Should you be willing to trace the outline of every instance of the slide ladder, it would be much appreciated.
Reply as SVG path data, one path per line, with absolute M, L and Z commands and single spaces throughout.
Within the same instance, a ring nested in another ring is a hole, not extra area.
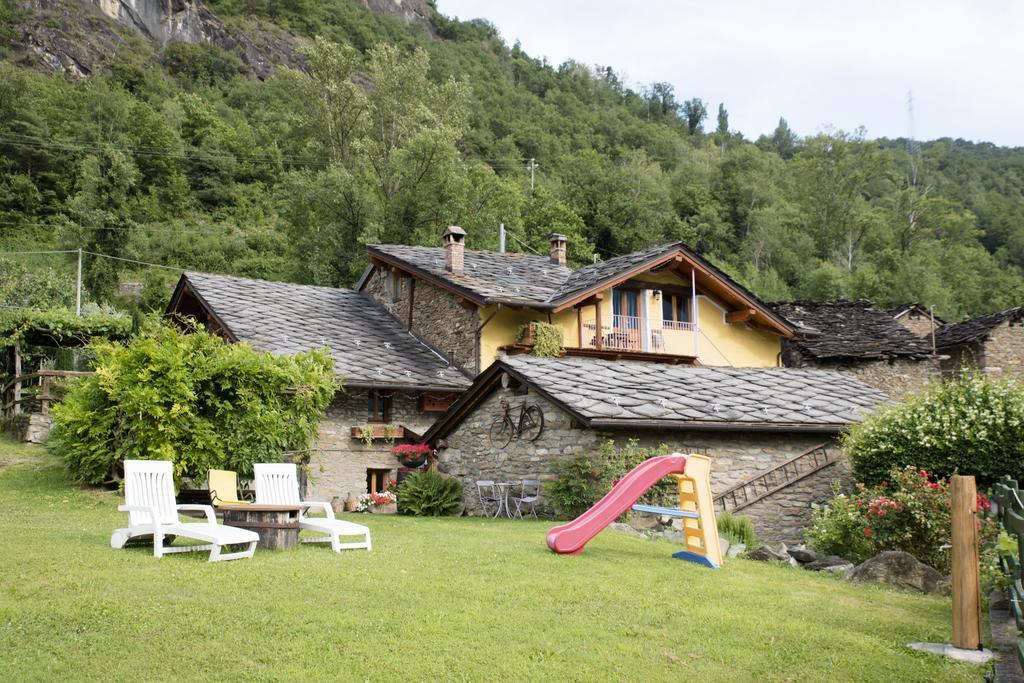
M 673 554 L 675 558 L 696 562 L 714 568 L 721 567 L 721 556 L 716 521 L 710 487 L 710 459 L 702 455 L 674 454 L 650 458 L 625 475 L 598 503 L 571 522 L 552 528 L 547 535 L 547 545 L 555 552 L 562 554 L 579 554 L 589 540 L 629 509 L 641 512 L 683 519 L 684 550 Z M 643 505 L 635 503 L 646 491 L 663 477 L 670 475 L 677 480 L 679 508 Z

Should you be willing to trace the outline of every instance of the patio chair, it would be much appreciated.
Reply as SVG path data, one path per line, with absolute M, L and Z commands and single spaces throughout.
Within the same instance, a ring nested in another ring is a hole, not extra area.
M 537 517 L 536 510 L 536 504 L 540 497 L 541 484 L 540 480 L 528 479 L 521 482 L 520 496 L 511 495 L 511 500 L 515 506 L 514 516 L 518 518 L 523 519 L 524 509 L 535 518 Z
M 342 520 L 335 519 L 333 509 L 329 503 L 314 501 L 301 501 L 299 494 L 299 486 L 296 465 L 292 463 L 276 464 L 254 464 L 254 476 L 256 495 L 256 504 L 285 505 L 297 505 L 302 507 L 299 519 L 300 528 L 327 535 L 310 538 L 301 538 L 300 542 L 329 542 L 336 553 L 344 549 L 361 549 L 372 550 L 370 530 L 365 526 Z M 362 536 L 362 541 L 343 543 L 339 539 L 343 536 Z M 324 511 L 326 517 L 310 517 L 305 513 L 318 508 Z
M 475 482 L 477 489 L 481 508 L 485 516 L 496 517 L 501 511 L 503 500 L 500 489 L 493 480 L 481 480 Z M 493 505 L 495 510 L 492 513 L 488 508 Z
M 237 474 L 233 471 L 211 469 L 208 473 L 208 487 L 211 501 L 214 506 L 219 506 L 223 504 L 235 505 L 242 504 L 250 504 L 251 500 L 241 500 L 238 495 Z
M 255 532 L 234 527 L 217 524 L 214 509 L 210 505 L 176 504 L 174 495 L 173 464 L 169 461 L 125 460 L 124 465 L 125 474 L 124 485 L 126 504 L 119 506 L 118 510 L 129 514 L 129 527 L 114 530 L 111 539 L 111 546 L 116 549 L 122 549 L 130 539 L 142 536 L 152 536 L 154 557 L 159 558 L 168 553 L 210 550 L 209 562 L 252 557 L 259 537 Z M 204 541 L 205 545 L 187 546 L 165 546 L 164 541 L 167 536 L 175 537 L 179 536 Z M 199 511 L 205 513 L 207 521 L 203 523 L 181 523 L 178 516 L 180 511 Z M 222 547 L 245 544 L 245 550 L 222 554 Z

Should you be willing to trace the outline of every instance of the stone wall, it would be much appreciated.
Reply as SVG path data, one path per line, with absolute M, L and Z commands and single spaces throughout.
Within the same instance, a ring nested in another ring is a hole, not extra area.
M 955 374 L 965 368 L 978 369 L 985 367 L 986 346 L 982 344 L 965 344 L 957 347 L 946 348 L 938 350 L 943 357 L 941 364 L 943 374 L 948 375 Z
M 991 331 L 984 345 L 982 368 L 988 373 L 1020 379 L 1024 379 L 1024 326 L 1017 324 L 1012 324 L 1008 321 L 1002 323 Z
M 603 441 L 611 438 L 619 447 L 635 437 L 642 447 L 655 448 L 663 443 L 678 451 L 701 450 L 712 458 L 712 491 L 717 493 L 829 440 L 827 435 L 799 433 L 647 430 L 641 431 L 598 431 L 580 427 L 568 414 L 535 393 L 524 395 L 499 387 L 463 420 L 445 439 L 447 446 L 439 451 L 439 467 L 442 473 L 459 479 L 463 485 L 465 509 L 472 514 L 479 513 L 479 503 L 475 484 L 477 480 L 518 481 L 525 478 L 552 479 L 557 460 L 585 452 L 594 453 Z M 741 513 L 750 516 L 763 539 L 793 542 L 801 539 L 801 530 L 810 520 L 811 504 L 827 501 L 833 480 L 849 484 L 849 469 L 844 463 L 830 466 L 752 506 Z M 488 431 L 493 421 L 501 415 L 500 400 L 507 399 L 516 412 L 523 403 L 539 405 L 545 416 L 545 429 L 536 442 L 514 441 L 500 450 L 489 443 Z M 550 505 L 541 505 L 543 512 L 552 513 Z
M 476 333 L 480 322 L 477 308 L 468 309 L 460 305 L 460 298 L 422 279 L 417 279 L 413 293 L 413 316 L 412 331 L 419 335 L 457 365 L 473 374 L 479 373 Z M 404 323 L 408 325 L 409 293 L 411 278 L 406 276 L 393 277 L 392 271 L 377 268 L 369 279 L 363 291 L 391 312 Z
M 934 326 L 930 316 L 922 314 L 914 310 L 912 310 L 896 318 L 896 321 L 902 326 L 916 336 L 930 339 L 933 329 L 942 326 L 937 323 Z
M 42 444 L 46 443 L 52 426 L 52 416 L 39 413 L 23 413 L 7 419 L 7 429 L 19 442 Z
M 366 492 L 367 469 L 390 469 L 392 478 L 396 475 L 398 462 L 390 452 L 390 445 L 380 438 L 368 447 L 360 438 L 351 436 L 351 427 L 366 424 L 368 415 L 368 390 L 353 388 L 336 395 L 329 406 L 325 420 L 321 422 L 318 437 L 311 447 L 312 451 L 306 497 L 312 500 L 330 501 L 335 498 L 345 499 L 350 492 L 356 495 Z M 438 415 L 419 413 L 417 395 L 410 393 L 392 392 L 391 423 L 409 428 L 419 434 L 424 433 Z

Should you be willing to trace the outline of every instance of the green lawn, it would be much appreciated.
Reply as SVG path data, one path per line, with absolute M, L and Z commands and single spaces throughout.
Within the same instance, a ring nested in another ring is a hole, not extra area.
M 257 551 L 254 559 L 208 565 L 202 553 L 187 553 L 155 560 L 148 549 L 111 550 L 109 532 L 125 522 L 115 495 L 68 484 L 59 464 L 41 449 L 0 443 L 0 680 L 303 680 L 483 680 L 942 681 L 981 680 L 985 670 L 906 650 L 908 641 L 949 641 L 949 604 L 946 600 L 849 585 L 839 579 L 736 559 L 717 572 L 670 558 L 673 546 L 605 531 L 578 557 L 555 556 L 543 544 L 548 523 L 467 519 L 411 519 L 392 516 L 359 516 L 372 528 L 375 550 L 334 554 L 319 544 L 284 552 Z

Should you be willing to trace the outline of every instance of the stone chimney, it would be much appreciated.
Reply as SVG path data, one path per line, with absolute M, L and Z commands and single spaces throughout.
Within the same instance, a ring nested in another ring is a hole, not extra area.
M 552 233 L 549 238 L 551 248 L 550 253 L 550 259 L 552 264 L 566 266 L 567 236 L 557 233 Z
M 463 229 L 457 226 L 448 226 L 442 235 L 445 251 L 445 266 L 447 271 L 459 275 L 463 274 L 464 270 L 464 244 L 466 233 Z

